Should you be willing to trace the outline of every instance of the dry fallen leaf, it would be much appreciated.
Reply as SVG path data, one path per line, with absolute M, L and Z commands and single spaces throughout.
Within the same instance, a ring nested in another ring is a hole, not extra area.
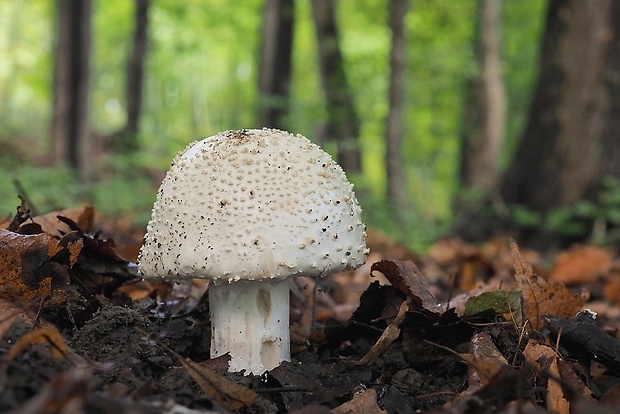
M 391 343 L 392 343 L 397 339 L 400 334 L 400 325 L 404 319 L 409 308 L 409 305 L 407 301 L 403 301 L 400 307 L 397 315 L 383 332 L 381 336 L 366 355 L 363 356 L 359 361 L 355 362 L 355 365 L 363 365 L 367 364 L 385 351 Z
M 506 359 L 496 347 L 488 333 L 476 333 L 472 338 L 470 342 L 468 354 L 458 354 L 462 359 L 467 362 L 469 366 L 468 377 L 469 384 L 472 389 L 476 389 L 487 384 L 501 369 L 509 365 Z
M 15 342 L 4 356 L 4 361 L 12 361 L 26 346 L 39 343 L 49 344 L 50 346 L 52 356 L 57 359 L 62 359 L 68 356 L 68 347 L 62 336 L 56 328 L 42 328 L 29 332 L 24 335 L 16 342 Z
M 563 381 L 558 368 L 558 361 L 556 352 L 550 347 L 539 343 L 530 339 L 523 352 L 524 357 L 528 363 L 533 369 L 537 376 L 543 378 L 548 378 L 547 385 L 547 406 L 550 412 L 561 414 L 568 414 L 570 406 L 569 402 L 564 396 L 562 385 Z
M 599 277 L 606 274 L 609 270 L 612 264 L 612 256 L 607 250 L 594 246 L 585 245 L 583 246 L 576 246 L 560 254 L 557 259 L 550 273 L 550 279 L 567 284 L 582 284 L 595 282 Z
M 518 289 L 522 291 L 524 303 L 524 312 L 526 317 L 533 329 L 537 330 L 543 327 L 544 323 L 541 319 L 543 315 L 555 315 L 564 318 L 570 318 L 579 312 L 589 297 L 588 293 L 583 291 L 575 295 L 571 293 L 569 289 L 559 282 L 546 280 L 533 273 L 532 267 L 523 257 L 520 252 L 517 244 L 511 239 L 510 246 L 511 253 L 513 257 L 515 270 L 515 277 Z
M 238 410 L 244 408 L 249 408 L 257 398 L 257 394 L 252 390 L 242 385 L 236 383 L 213 371 L 205 366 L 183 357 L 168 347 L 163 347 L 169 352 L 173 354 L 182 364 L 188 373 L 200 387 L 208 397 L 214 401 L 223 408 L 230 411 Z
M 439 305 L 435 297 L 431 294 L 428 281 L 424 275 L 419 271 L 417 267 L 412 261 L 384 260 L 374 263 L 371 267 L 371 274 L 376 271 L 382 273 L 395 288 L 404 294 L 409 298 L 409 305 L 411 310 L 425 310 L 435 314 L 439 314 Z
M 78 365 L 67 370 L 53 377 L 38 390 L 37 394 L 32 397 L 20 406 L 17 411 L 10 411 L 13 413 L 18 412 L 22 414 L 78 413 L 89 411 L 84 403 L 91 391 L 92 375 L 92 371 L 85 365 Z
M 85 206 L 80 208 L 73 208 L 55 211 L 42 215 L 33 217 L 33 221 L 41 226 L 42 232 L 54 235 L 60 235 L 59 230 L 66 234 L 71 230 L 66 223 L 58 219 L 58 216 L 62 216 L 70 219 L 74 222 L 86 233 L 92 232 L 95 215 L 95 209 L 91 206 Z
M 60 245 L 58 240 L 48 234 L 22 235 L 8 230 L 0 229 L 0 298 L 21 303 L 29 303 L 32 299 L 52 295 L 52 300 L 61 300 L 60 296 L 53 298 L 60 288 L 67 286 L 69 282 L 68 267 L 74 263 L 82 247 L 74 242 L 70 242 L 67 246 Z
M 17 318 L 20 318 L 29 326 L 34 328 L 35 324 L 39 327 L 48 328 L 53 328 L 53 324 L 43 319 L 37 319 L 37 315 L 29 311 L 20 305 L 6 300 L 0 299 L 0 338 L 2 338 Z
M 331 410 L 331 414 L 387 414 L 387 411 L 380 408 L 377 403 L 377 394 L 375 390 L 371 388 L 357 394 L 349 401 Z

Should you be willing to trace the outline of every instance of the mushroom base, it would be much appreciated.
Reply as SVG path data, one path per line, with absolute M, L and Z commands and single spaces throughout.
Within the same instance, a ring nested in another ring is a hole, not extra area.
M 259 375 L 278 366 L 282 361 L 290 360 L 289 305 L 289 284 L 287 280 L 275 282 L 261 280 L 257 281 L 241 281 L 232 283 L 212 284 L 209 288 L 209 302 L 211 317 L 211 358 L 217 357 L 228 352 L 231 356 L 229 371 L 234 372 L 245 370 L 246 375 L 252 374 Z

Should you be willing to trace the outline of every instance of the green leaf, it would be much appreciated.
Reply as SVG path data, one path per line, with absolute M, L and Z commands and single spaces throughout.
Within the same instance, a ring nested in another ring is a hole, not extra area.
M 464 315 L 466 317 L 478 314 L 490 310 L 494 311 L 500 314 L 513 313 L 516 319 L 522 314 L 522 308 L 521 304 L 522 300 L 521 292 L 513 290 L 499 290 L 492 292 L 485 292 L 477 296 L 469 298 L 466 303 Z

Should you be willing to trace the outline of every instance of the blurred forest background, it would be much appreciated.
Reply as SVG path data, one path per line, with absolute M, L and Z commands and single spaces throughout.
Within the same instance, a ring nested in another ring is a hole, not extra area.
M 607 0 L 592 2 L 577 0 L 462 1 L 440 0 L 247 0 L 240 2 L 217 0 L 42 0 L 24 1 L 0 0 L 0 214 L 12 215 L 21 193 L 37 213 L 91 202 L 100 214 L 127 217 L 139 226 L 145 226 L 159 183 L 174 154 L 190 142 L 229 129 L 276 127 L 308 136 L 336 157 L 354 183 L 368 224 L 419 250 L 448 230 L 476 240 L 498 231 L 517 231 L 524 239 L 563 241 L 589 238 L 602 244 L 617 241 L 615 226 L 620 223 L 620 116 L 620 3 Z

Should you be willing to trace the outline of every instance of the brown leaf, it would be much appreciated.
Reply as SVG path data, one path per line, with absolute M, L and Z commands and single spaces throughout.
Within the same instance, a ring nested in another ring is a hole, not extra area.
M 409 308 L 408 301 L 403 301 L 400 307 L 397 315 L 384 331 L 381 336 L 367 354 L 362 357 L 359 361 L 355 362 L 355 365 L 363 365 L 367 364 L 385 351 L 391 343 L 392 343 L 397 339 L 400 334 L 400 325 L 404 319 Z
M 59 235 L 59 230 L 63 233 L 67 233 L 71 230 L 66 223 L 58 219 L 58 216 L 69 218 L 79 226 L 85 233 L 89 233 L 93 228 L 95 213 L 93 206 L 85 206 L 80 208 L 74 208 L 55 211 L 44 215 L 33 217 L 34 222 L 40 225 L 43 232 L 53 235 Z
M 42 319 L 37 319 L 37 315 L 27 310 L 21 305 L 6 300 L 0 299 L 0 338 L 4 337 L 3 336 L 17 318 L 21 318 L 29 327 L 34 327 L 36 323 L 37 327 L 54 328 L 53 324 Z
M 331 414 L 387 414 L 387 411 L 380 408 L 377 403 L 377 394 L 375 390 L 371 388 L 369 388 L 360 393 L 356 394 L 351 400 L 331 410 Z
M 68 273 L 68 265 L 62 263 L 69 258 L 73 258 L 80 252 L 75 249 L 72 253 L 65 247 L 59 245 L 57 240 L 49 234 L 25 235 L 18 234 L 8 230 L 0 229 L 0 298 L 28 304 L 34 298 L 56 294 L 58 289 L 67 286 L 69 282 Z M 66 252 L 66 257 L 63 257 L 63 252 Z M 55 299 L 60 300 L 57 296 Z
M 473 388 L 476 389 L 487 384 L 500 370 L 509 365 L 506 359 L 496 347 L 491 338 L 487 333 L 476 333 L 472 338 L 470 342 L 468 354 L 458 354 L 462 359 L 467 362 L 469 366 L 468 381 Z
M 607 408 L 612 409 L 620 407 L 620 384 L 615 384 L 610 388 L 600 397 L 600 401 L 601 405 Z
M 27 333 L 20 338 L 9 350 L 4 356 L 4 361 L 12 361 L 26 346 L 39 343 L 49 344 L 51 348 L 51 353 L 54 358 L 58 359 L 62 359 L 66 357 L 68 353 L 68 346 L 56 328 L 41 328 Z
M 599 247 L 586 245 L 584 246 L 577 246 L 568 251 L 561 253 L 556 260 L 549 277 L 553 280 L 566 284 L 589 283 L 595 282 L 598 278 L 608 272 L 612 263 L 612 256 L 608 251 Z
M 510 246 L 511 253 L 513 257 L 515 270 L 515 277 L 518 289 L 522 291 L 524 302 L 524 311 L 526 318 L 530 323 L 533 329 L 537 330 L 543 327 L 544 323 L 540 318 L 545 315 L 555 315 L 564 318 L 570 318 L 579 312 L 589 297 L 588 293 L 584 292 L 574 295 L 561 283 L 554 281 L 545 280 L 534 273 L 530 264 L 523 258 L 515 241 L 511 239 Z
M 54 376 L 46 383 L 41 387 L 35 395 L 21 405 L 15 412 L 22 414 L 39 414 L 87 412 L 84 402 L 91 392 L 91 381 L 92 371 L 85 365 L 80 365 L 71 368 Z M 106 406 L 106 407 L 110 413 L 110 407 Z M 92 407 L 87 411 L 93 411 Z M 104 410 L 94 410 L 99 412 Z M 102 401 L 106 402 L 105 397 Z
M 423 309 L 435 314 L 439 314 L 439 305 L 434 296 L 430 293 L 428 280 L 418 269 L 416 265 L 411 261 L 383 260 L 373 264 L 371 268 L 371 274 L 375 271 L 381 272 L 395 288 L 407 296 L 410 300 L 410 306 L 411 310 L 418 310 Z
M 523 352 L 524 357 L 528 363 L 534 370 L 534 371 L 540 379 L 548 378 L 547 385 L 547 406 L 550 412 L 565 414 L 569 414 L 569 403 L 564 395 L 561 384 L 563 381 L 560 377 L 557 360 L 557 354 L 550 346 L 542 345 L 535 341 L 530 339 Z
M 211 370 L 206 367 L 180 355 L 166 347 L 167 350 L 174 355 L 182 364 L 188 373 L 196 382 L 208 397 L 214 401 L 223 408 L 227 410 L 232 411 L 250 407 L 258 396 L 253 390 L 229 380 L 223 376 Z

